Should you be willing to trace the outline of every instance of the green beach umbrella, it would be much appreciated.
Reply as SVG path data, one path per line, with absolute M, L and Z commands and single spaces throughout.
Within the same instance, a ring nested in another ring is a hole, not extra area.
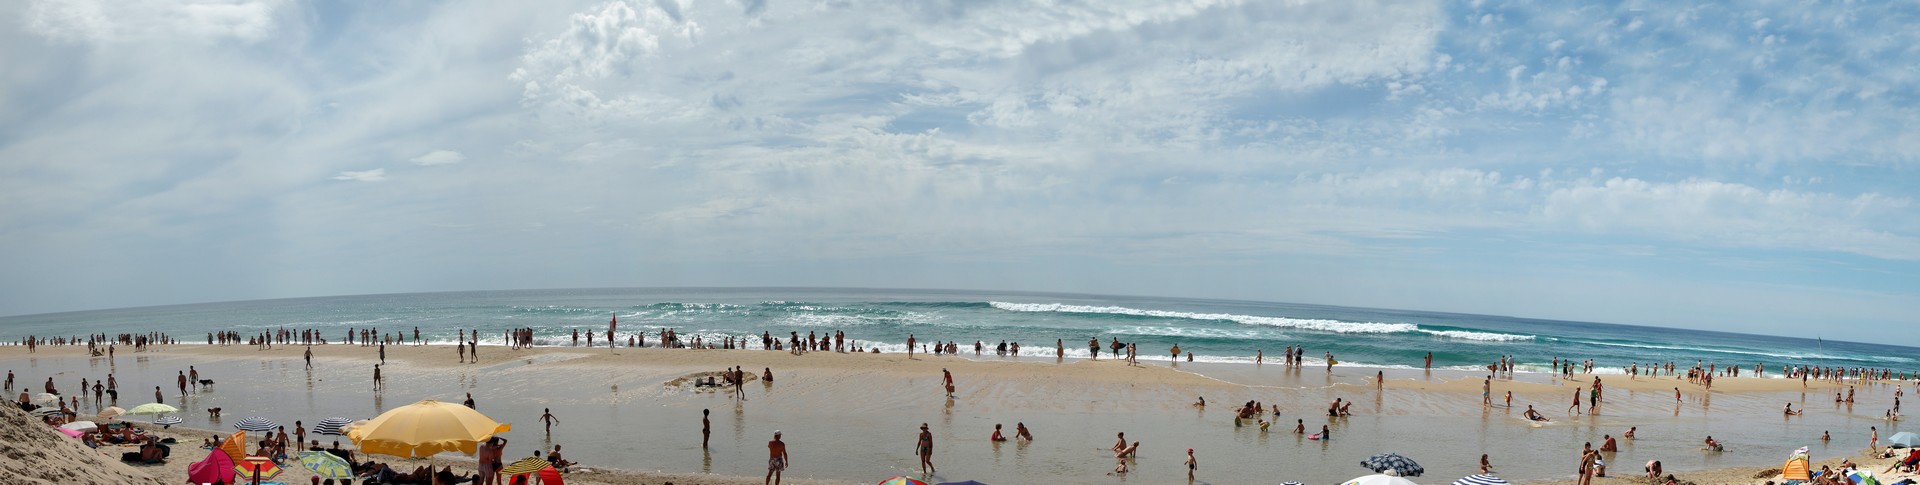
M 140 405 L 126 411 L 126 415 L 161 414 L 166 414 L 175 413 L 180 410 L 172 406 L 161 403 L 149 403 Z
M 351 467 L 344 459 L 334 454 L 322 451 L 302 451 L 297 454 L 300 465 L 311 471 L 317 476 L 323 479 L 350 479 L 354 477 Z
M 543 459 L 535 457 L 527 457 L 509 464 L 502 468 L 499 474 L 508 476 L 534 473 L 546 468 L 551 467 L 551 463 Z

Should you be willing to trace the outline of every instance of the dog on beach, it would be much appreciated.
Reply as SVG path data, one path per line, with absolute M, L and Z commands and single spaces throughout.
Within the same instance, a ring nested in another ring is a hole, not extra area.
M 222 408 L 220 407 L 212 407 L 207 409 L 210 418 L 219 418 L 221 414 Z
M 212 386 L 215 382 L 211 379 L 200 379 L 199 382 L 201 386 Z

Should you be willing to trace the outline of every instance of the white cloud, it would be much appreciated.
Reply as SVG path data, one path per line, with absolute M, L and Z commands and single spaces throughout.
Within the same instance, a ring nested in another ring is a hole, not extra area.
M 370 170 L 362 171 L 343 171 L 331 178 L 334 180 L 339 180 L 365 182 L 379 182 L 385 180 L 385 171 L 382 167 Z
M 210 39 L 231 38 L 249 42 L 263 39 L 275 29 L 275 16 L 282 3 L 274 0 L 206 0 L 184 1 L 147 0 L 111 1 L 91 0 L 35 0 L 28 9 L 27 24 L 32 31 L 51 38 L 92 42 L 142 41 L 180 36 Z
M 449 150 L 442 149 L 435 150 L 411 159 L 410 161 L 416 165 L 427 166 L 447 165 L 461 163 L 465 158 L 460 152 Z

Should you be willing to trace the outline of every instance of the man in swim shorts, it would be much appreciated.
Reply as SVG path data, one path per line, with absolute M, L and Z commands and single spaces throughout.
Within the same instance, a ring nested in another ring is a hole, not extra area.
M 782 473 L 788 465 L 788 456 L 785 443 L 781 440 L 782 432 L 775 431 L 772 439 L 768 444 L 770 455 L 768 465 L 769 469 L 767 477 L 763 484 L 769 483 L 775 485 L 780 483 Z

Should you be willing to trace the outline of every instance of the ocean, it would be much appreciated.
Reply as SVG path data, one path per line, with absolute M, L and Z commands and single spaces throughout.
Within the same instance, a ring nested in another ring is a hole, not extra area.
M 1473 471 L 1485 452 L 1507 480 L 1568 479 L 1581 446 L 1637 426 L 1641 437 L 1607 458 L 1622 476 L 1657 458 L 1673 470 L 1774 465 L 1792 449 L 1809 445 L 1817 458 L 1856 455 L 1874 426 L 1887 437 L 1902 425 L 1882 417 L 1901 388 L 1884 384 L 1859 385 L 1859 406 L 1832 402 L 1828 393 L 1857 389 L 1816 382 L 1808 389 L 1707 393 L 1681 379 L 1609 392 L 1605 412 L 1581 414 L 1562 409 L 1585 380 L 1562 380 L 1543 373 L 1553 359 L 1594 359 L 1607 373 L 1631 362 L 1765 366 L 1772 377 L 1785 365 L 1886 368 L 1912 373 L 1914 349 L 1882 345 L 1633 326 L 1426 312 L 1238 301 L 1027 293 L 899 290 L 754 288 L 537 290 L 323 297 L 105 310 L 0 318 L 0 339 L 165 331 L 188 344 L 204 344 L 207 331 L 263 332 L 272 329 L 318 329 L 332 342 L 361 327 L 451 343 L 462 329 L 481 331 L 483 364 L 461 364 L 448 346 L 392 348 L 383 391 L 369 389 L 374 349 L 331 345 L 306 369 L 298 347 L 121 350 L 117 359 L 87 356 L 77 349 L 12 350 L 0 363 L 29 387 L 50 377 L 63 388 L 114 374 L 129 392 L 117 405 L 146 403 L 146 389 L 161 385 L 189 428 L 226 430 L 244 416 L 287 422 L 333 416 L 364 419 L 423 398 L 457 401 L 470 394 L 487 415 L 515 424 L 509 450 L 517 457 L 564 442 L 571 458 L 599 467 L 758 476 L 765 472 L 765 439 L 782 429 L 798 463 L 786 476 L 866 482 L 918 470 L 910 450 L 918 423 L 929 423 L 940 445 L 938 481 L 974 479 L 989 483 L 1109 483 L 1114 432 L 1147 442 L 1133 472 L 1119 482 L 1176 483 L 1185 477 L 1180 448 L 1197 448 L 1204 480 L 1216 483 L 1338 483 L 1364 472 L 1355 463 L 1388 450 L 1418 459 L 1441 484 Z M 841 332 L 892 354 L 907 340 L 961 342 L 960 359 L 984 360 L 978 374 L 958 373 L 959 397 L 946 400 L 937 389 L 941 358 L 907 361 L 896 354 L 866 358 L 827 353 L 598 351 L 524 352 L 495 347 L 506 329 L 531 327 L 544 345 L 571 346 L 571 330 L 602 331 L 616 314 L 622 333 L 669 329 L 706 338 Z M 746 401 L 669 384 L 693 369 L 740 364 L 777 371 L 780 380 L 748 387 Z M 1083 361 L 1087 338 L 1138 343 L 1144 362 L 1140 368 Z M 1515 389 L 1514 405 L 1483 405 L 1476 391 L 1485 366 L 1503 355 L 1514 356 L 1522 372 L 1494 380 L 1494 393 Z M 1232 405 L 1252 398 L 1283 409 L 1272 432 L 1232 420 Z M 1275 357 L 1289 344 L 1306 348 L 1307 368 L 1250 364 L 1257 349 Z M 1025 423 L 1040 437 L 1030 444 L 987 441 L 993 426 Z M 175 396 L 175 377 L 188 367 L 219 382 L 215 387 Z M 1200 385 L 1161 385 L 1146 377 L 1168 368 L 1207 377 Z M 1314 441 L 1285 430 L 1294 421 L 1329 427 L 1339 439 Z M 1326 418 L 1322 410 L 1335 398 L 1357 403 L 1354 417 Z M 1027 358 L 1000 358 L 991 349 L 1002 340 L 1021 342 Z M 1064 375 L 1127 375 L 1106 385 L 1082 385 Z M 700 417 L 712 411 L 713 445 L 699 445 Z M 564 421 L 547 436 L 536 418 L 549 409 Z M 1174 344 L 1194 353 L 1194 363 L 1165 363 Z M 1698 450 L 1705 435 L 1729 444 L 1725 453 Z M 1373 386 L 1368 366 L 1406 387 Z M 1535 405 L 1555 421 L 1542 424 L 1520 416 Z M 1199 393 L 1218 405 L 1198 409 L 1188 406 Z M 1328 351 L 1340 362 L 1331 372 L 1318 367 Z M 1053 359 L 1055 339 L 1066 341 L 1067 359 Z M 1417 369 L 1429 350 L 1435 355 L 1435 371 Z M 81 399 L 88 413 L 113 403 Z M 967 348 L 978 339 L 990 350 L 977 357 Z M 1808 413 L 1782 417 L 1785 402 Z M 198 411 L 224 407 L 225 419 Z M 892 362 L 880 369 L 857 362 Z M 1685 388 L 1683 399 L 1664 389 Z
M 1764 364 L 1772 376 L 1784 366 L 1889 368 L 1912 375 L 1920 350 L 1889 345 L 1640 326 L 1447 313 L 1248 301 L 1030 293 L 917 290 L 782 288 L 635 288 L 527 290 L 343 296 L 212 303 L 0 317 L 0 340 L 16 342 L 29 335 L 48 337 L 91 331 L 168 333 L 184 343 L 204 343 L 208 332 L 229 330 L 248 335 L 275 328 L 318 329 L 327 340 L 342 341 L 349 330 L 372 327 L 382 332 L 411 332 L 416 327 L 431 342 L 452 342 L 461 330 L 479 330 L 483 341 L 499 342 L 506 328 L 532 328 L 543 344 L 569 344 L 572 329 L 604 332 L 607 321 L 617 315 L 622 334 L 673 328 L 681 335 L 716 338 L 839 332 L 886 352 L 902 352 L 909 334 L 921 342 L 954 341 L 966 352 L 978 340 L 990 351 L 1001 341 L 1021 343 L 1022 354 L 1053 356 L 1056 340 L 1063 341 L 1069 358 L 1086 358 L 1089 338 L 1138 344 L 1144 360 L 1166 360 L 1173 344 L 1202 362 L 1253 362 L 1257 350 L 1276 356 L 1287 346 L 1304 347 L 1308 361 L 1318 364 L 1329 351 L 1340 365 L 1418 369 L 1426 352 L 1433 352 L 1435 369 L 1475 370 L 1510 355 L 1522 371 L 1545 372 L 1556 359 L 1595 360 L 1601 373 L 1618 373 L 1627 365 L 1671 362 L 1682 369 L 1698 362 L 1720 366 Z

